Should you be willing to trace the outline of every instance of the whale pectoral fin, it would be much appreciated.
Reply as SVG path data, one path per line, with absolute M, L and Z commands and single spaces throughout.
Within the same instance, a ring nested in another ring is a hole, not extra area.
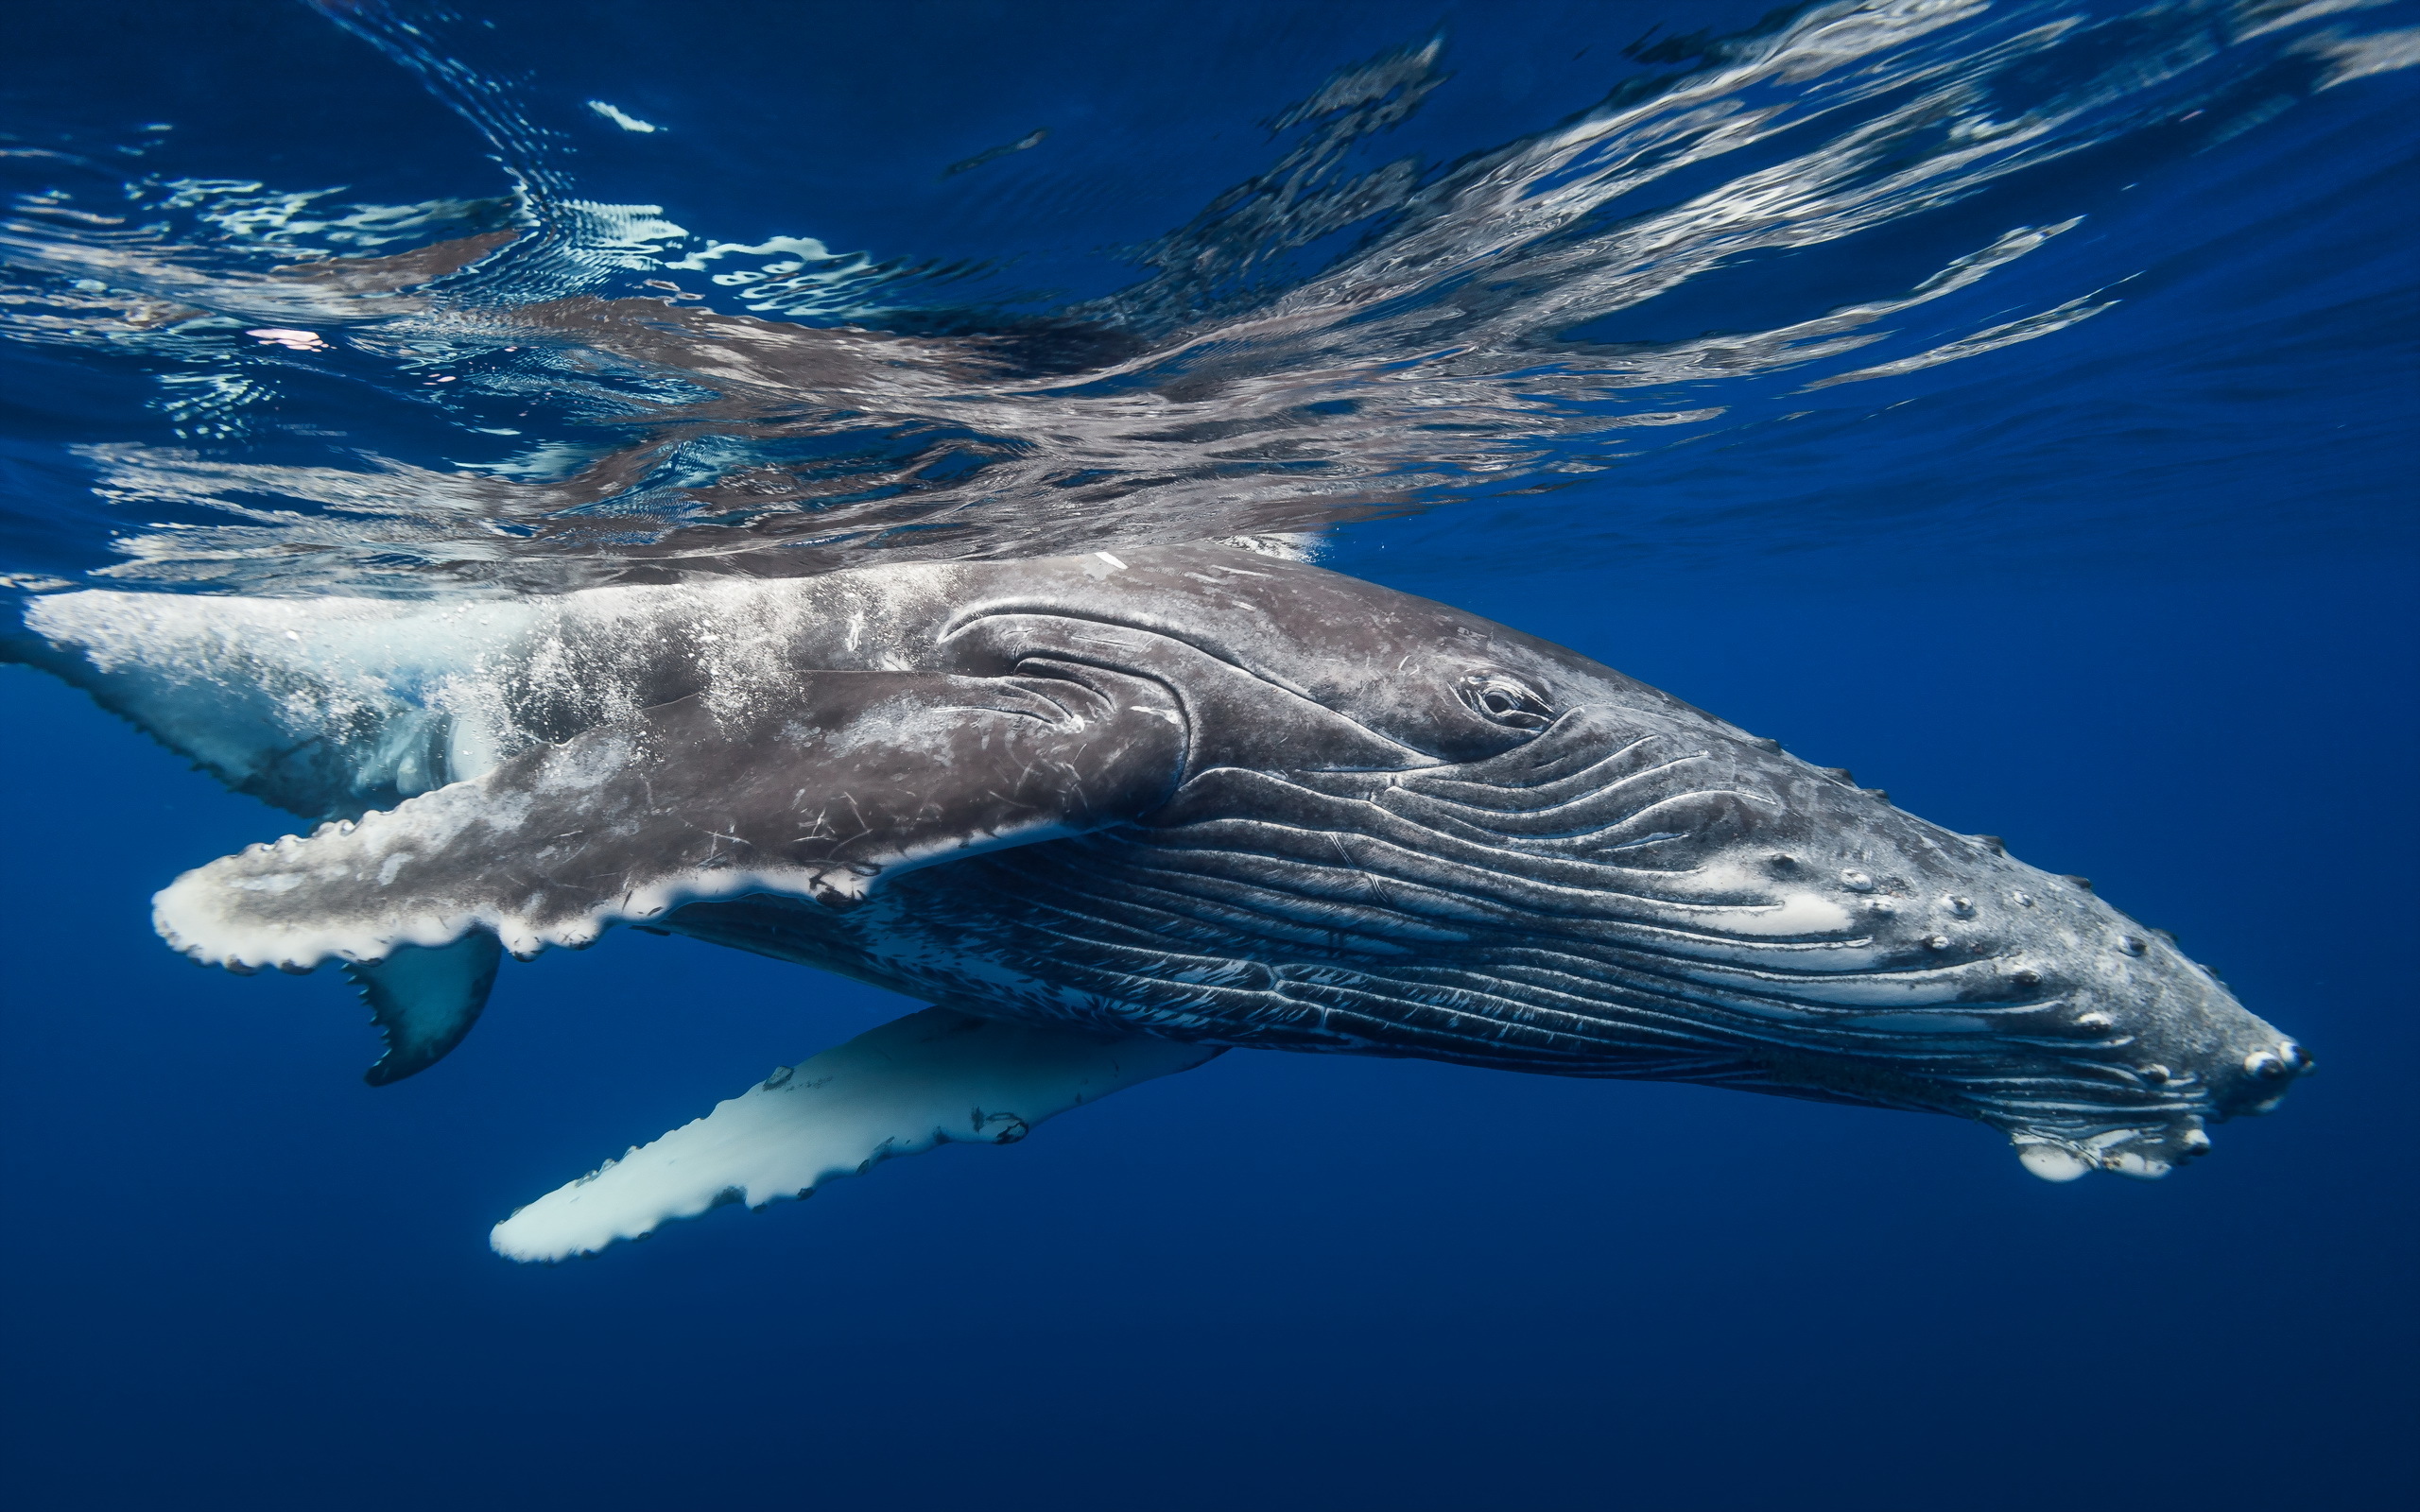
M 800 672 L 772 707 L 729 712 L 695 696 L 666 704 L 372 815 L 227 857 L 183 875 L 155 898 L 155 924 L 171 944 L 205 963 L 306 970 L 330 957 L 376 962 L 402 945 L 442 946 L 480 928 L 522 956 L 552 944 L 584 945 L 613 921 L 652 919 L 690 900 L 777 891 L 848 905 L 881 875 L 916 865 L 1091 829 L 1148 811 L 1173 788 L 1184 759 L 1184 725 L 1171 695 L 1156 681 L 1072 667 L 1061 675 L 983 678 L 936 673 Z
M 734 1200 L 754 1207 L 808 1194 L 832 1178 L 863 1173 L 884 1159 L 925 1151 L 942 1143 L 1012 1143 L 1046 1118 L 1140 1082 L 1201 1065 L 1220 1050 L 1146 1037 L 1114 1037 L 1073 1028 L 983 1018 L 933 1006 L 890 1022 L 773 1075 L 735 1100 L 521 1209 L 491 1232 L 495 1252 L 518 1261 L 559 1261 L 647 1234 L 667 1220 L 693 1216 Z
M 364 1074 L 367 1083 L 379 1087 L 422 1072 L 451 1052 L 468 1032 L 483 1009 L 500 963 L 502 948 L 493 935 L 476 931 L 450 944 L 433 948 L 405 947 L 379 962 L 348 964 L 344 971 L 359 990 L 386 1041 L 386 1053 Z

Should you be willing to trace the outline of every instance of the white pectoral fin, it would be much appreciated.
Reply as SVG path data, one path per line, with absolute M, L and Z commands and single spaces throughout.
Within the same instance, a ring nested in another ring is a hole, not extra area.
M 735 1200 L 754 1206 L 810 1194 L 829 1178 L 863 1173 L 882 1160 L 924 1151 L 942 1143 L 1011 1143 L 1046 1119 L 1129 1086 L 1202 1064 L 1219 1050 L 1146 1037 L 1113 1037 L 1078 1029 L 987 1019 L 934 1006 L 879 1027 L 771 1077 L 697 1120 L 522 1208 L 491 1232 L 496 1252 L 518 1261 L 558 1261 L 647 1234 L 667 1220 L 692 1216 Z
M 1138 815 L 1164 800 L 1184 763 L 1184 736 L 1170 695 L 1149 679 L 1088 671 L 1092 680 L 911 672 L 801 672 L 767 706 L 728 713 L 696 696 L 669 701 L 379 812 L 223 858 L 182 875 L 154 898 L 155 927 L 172 946 L 207 964 L 309 970 L 331 958 L 377 964 L 401 947 L 436 948 L 485 930 L 517 955 L 594 942 L 614 922 L 650 919 L 690 902 L 769 890 L 850 906 L 884 872 L 1098 827 Z

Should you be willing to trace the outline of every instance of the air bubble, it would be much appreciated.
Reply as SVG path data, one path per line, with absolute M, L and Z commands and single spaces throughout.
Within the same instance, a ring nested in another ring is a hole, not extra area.
M 1960 896 L 1948 896 L 1944 899 L 1944 905 L 1954 915 L 1962 918 L 1972 917 L 1976 911 L 1971 899 Z
M 1850 891 L 1862 892 L 1871 891 L 1875 885 L 1872 878 L 1865 872 L 1854 869 L 1844 869 L 1840 874 L 1841 885 Z

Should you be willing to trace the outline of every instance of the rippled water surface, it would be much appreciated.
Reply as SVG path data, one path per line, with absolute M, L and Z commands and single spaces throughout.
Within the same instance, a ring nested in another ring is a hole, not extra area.
M 601 1150 L 686 1119 L 767 1065 L 897 1011 L 876 992 L 666 941 L 531 968 L 457 1066 L 374 1096 L 352 1079 L 366 1040 L 337 985 L 208 981 L 153 960 L 143 901 L 170 875 L 277 826 L 22 668 L 8 669 L 16 1223 L 12 1475 L 28 1506 L 822 1505 L 1819 1508 L 2384 1506 L 2411 1478 L 2413 1218 L 2398 1149 L 2409 1026 L 2411 681 L 2420 6 L 2367 0 L 1844 0 L 1832 4 L 781 4 L 38 3 L 15 10 L 0 78 L 0 597 L 96 586 L 182 593 L 474 595 L 1249 537 L 1561 639 L 1822 759 L 1884 766 L 1906 806 L 2120 884 L 2329 1067 L 2290 1109 L 2158 1189 L 2037 1193 L 1990 1143 L 1886 1114 L 1385 1063 L 1240 1055 L 999 1158 L 966 1153 L 781 1215 L 714 1221 L 589 1266 L 507 1274 L 476 1247 L 488 1221 Z
M 2325 461 L 2382 445 L 2403 413 L 2391 387 L 2303 382 L 2313 343 L 2354 370 L 2384 360 L 2404 329 L 2409 222 L 2380 215 L 2411 145 L 2409 15 L 2341 3 L 2106 7 L 1914 0 L 1700 17 L 1520 7 L 1429 33 L 1368 10 L 1166 12 L 947 8 L 898 31 L 849 14 L 608 9 L 599 40 L 541 7 L 474 17 L 334 2 L 319 55 L 289 61 L 202 36 L 240 102 L 163 95 L 156 122 L 90 91 L 106 54 L 14 91 L 0 308 L 11 393 L 12 570 L 212 591 L 426 593 L 727 572 L 795 575 L 869 559 L 1002 555 L 1428 517 L 1394 538 L 1461 558 L 1720 557 L 1837 548 L 1882 530 L 2022 555 L 2120 547 L 2223 551 L 2330 542 L 2376 531 L 2374 478 Z M 2210 487 L 2250 470 L 2301 478 L 2293 516 Z M 386 55 L 376 111 L 349 111 L 343 85 L 373 67 Z M 660 73 L 614 76 L 614 60 L 661 50 Z

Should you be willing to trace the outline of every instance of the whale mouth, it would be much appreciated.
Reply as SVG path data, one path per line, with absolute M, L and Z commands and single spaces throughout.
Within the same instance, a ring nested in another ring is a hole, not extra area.
M 2177 1167 L 2207 1152 L 2212 1143 L 2200 1115 L 2188 1115 L 2171 1125 L 2142 1127 L 2118 1127 L 2079 1138 L 2035 1130 L 2018 1130 L 2010 1136 L 2020 1162 L 2028 1173 L 2052 1183 L 2066 1183 L 2097 1170 L 2142 1180 L 2161 1179 Z
M 2021 1164 L 2030 1173 L 2049 1182 L 2066 1183 L 2098 1170 L 2142 1180 L 2155 1180 L 2210 1150 L 2212 1143 L 2203 1113 L 2189 1113 L 2169 1122 L 2084 1129 L 2014 1127 L 2009 1134 Z M 2217 1090 L 2216 1117 L 2258 1116 L 2275 1110 L 2295 1081 L 2315 1072 L 2316 1061 L 2296 1040 L 2282 1039 L 2249 1050 L 2240 1058 L 2239 1074 L 2226 1078 L 2228 1084 Z

